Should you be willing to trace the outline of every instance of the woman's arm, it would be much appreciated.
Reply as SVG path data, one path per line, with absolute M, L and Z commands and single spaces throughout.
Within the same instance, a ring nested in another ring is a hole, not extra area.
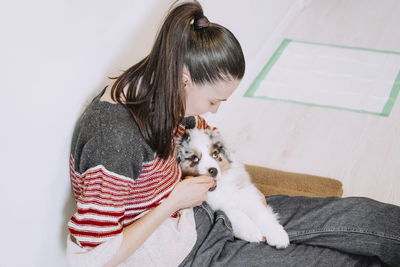
M 120 247 L 109 262 L 104 266 L 115 266 L 119 264 L 135 252 L 156 229 L 163 221 L 176 211 L 180 209 L 192 207 L 200 205 L 206 198 L 207 192 L 214 184 L 213 178 L 206 176 L 199 176 L 201 177 L 188 178 L 178 183 L 173 190 L 168 198 L 159 205 L 137 221 L 123 229 L 123 240 Z

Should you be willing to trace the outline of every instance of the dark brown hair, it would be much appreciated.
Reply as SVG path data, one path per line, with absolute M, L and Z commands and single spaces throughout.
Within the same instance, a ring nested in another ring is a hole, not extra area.
M 182 82 L 182 72 L 185 65 L 189 71 L 193 83 L 197 84 L 214 83 L 222 79 L 242 79 L 245 69 L 245 61 L 240 44 L 231 32 L 224 27 L 208 21 L 205 17 L 201 5 L 195 1 L 181 4 L 170 9 L 158 33 L 150 54 L 117 77 L 111 92 L 113 100 L 126 106 L 134 117 L 147 143 L 161 158 L 166 158 L 172 154 L 174 146 L 173 140 L 179 124 L 183 120 L 185 113 L 185 101 L 186 97 Z M 124 87 L 128 87 L 125 95 Z

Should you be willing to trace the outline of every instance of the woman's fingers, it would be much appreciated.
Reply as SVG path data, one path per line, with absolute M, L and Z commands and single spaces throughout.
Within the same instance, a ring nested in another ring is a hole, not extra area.
M 213 178 L 208 176 L 199 176 L 197 177 L 192 177 L 186 178 L 175 185 L 175 186 L 169 197 L 173 203 L 179 209 L 189 207 L 197 206 L 206 200 L 208 190 L 212 187 L 215 186 L 215 182 Z
M 189 177 L 191 178 L 186 177 L 185 180 L 189 179 L 191 183 L 192 182 L 198 184 L 204 184 L 209 187 L 211 187 L 215 185 L 215 179 L 209 176 L 198 176 L 196 177 Z

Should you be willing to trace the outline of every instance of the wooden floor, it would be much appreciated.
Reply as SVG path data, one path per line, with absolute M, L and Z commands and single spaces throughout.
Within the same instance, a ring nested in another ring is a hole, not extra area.
M 344 185 L 344 196 L 365 196 L 381 201 L 400 205 L 400 99 L 397 100 L 389 117 L 385 117 L 345 111 L 242 97 L 249 84 L 258 72 L 255 62 L 248 62 L 250 68 L 242 84 L 228 102 L 222 105 L 217 115 L 206 116 L 209 122 L 219 128 L 228 143 L 243 162 L 289 171 L 313 174 L 339 179 Z M 287 38 L 299 40 L 394 51 L 400 52 L 400 0 L 315 0 L 296 17 L 279 38 Z M 269 57 L 279 43 L 275 42 L 268 47 L 264 56 Z

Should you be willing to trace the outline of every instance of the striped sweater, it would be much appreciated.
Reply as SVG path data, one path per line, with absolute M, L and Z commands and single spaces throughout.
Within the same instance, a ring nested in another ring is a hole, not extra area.
M 104 89 L 88 106 L 77 122 L 72 139 L 70 161 L 70 174 L 72 187 L 77 206 L 77 211 L 71 218 L 68 225 L 72 240 L 79 246 L 86 249 L 90 249 L 110 240 L 122 233 L 123 228 L 133 223 L 159 204 L 167 197 L 181 177 L 181 171 L 176 161 L 176 154 L 166 160 L 159 158 L 144 140 L 136 123 L 130 113 L 123 105 L 99 101 Z M 202 117 L 187 117 L 179 127 L 177 137 L 183 134 L 185 128 L 210 128 Z

